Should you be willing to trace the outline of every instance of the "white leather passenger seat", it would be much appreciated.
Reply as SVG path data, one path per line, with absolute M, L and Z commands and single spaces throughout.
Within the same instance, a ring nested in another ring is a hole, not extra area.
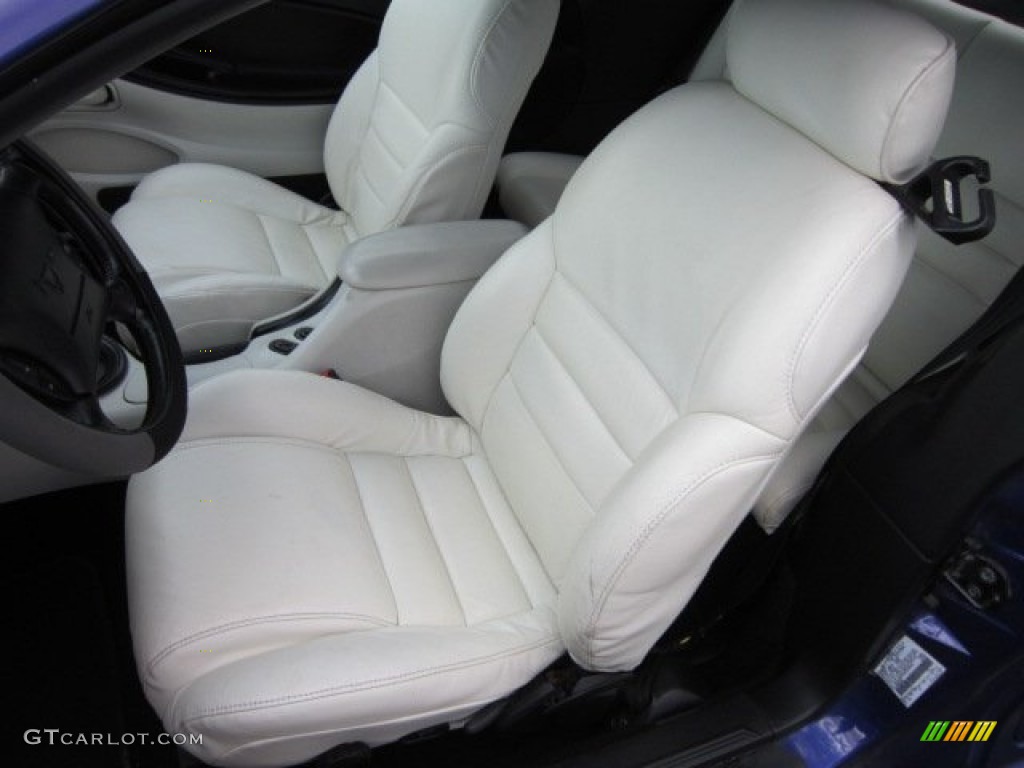
M 209 164 L 184 164 L 161 170 L 144 179 L 129 202 L 114 215 L 114 223 L 151 276 L 186 351 L 244 343 L 254 323 L 289 310 L 328 285 L 336 275 L 336 261 L 347 242 L 404 225 L 478 218 L 489 194 L 507 134 L 549 47 L 559 10 L 559 0 L 393 0 L 386 14 L 378 46 L 347 85 L 327 130 L 324 163 L 331 190 L 341 210 L 328 209 L 246 172 Z
M 833 448 L 852 426 L 970 326 L 986 310 L 1024 262 L 1024 94 L 1024 29 L 946 0 L 900 0 L 895 4 L 918 13 L 954 38 L 958 47 L 957 80 L 947 122 L 935 151 L 936 157 L 975 155 L 990 161 L 997 212 L 997 226 L 984 240 L 956 247 L 920 224 L 918 248 L 899 295 L 860 364 L 824 407 L 755 506 L 755 515 L 765 530 L 775 530 L 810 486 Z
M 698 83 L 671 90 L 626 121 L 582 164 L 551 218 L 510 248 L 472 290 L 449 329 L 441 358 L 442 384 L 457 417 L 443 418 L 414 410 L 345 382 L 292 371 L 245 371 L 214 378 L 194 389 L 182 440 L 164 461 L 131 481 L 127 500 L 127 577 L 135 654 L 145 691 L 169 732 L 202 733 L 201 758 L 216 765 L 292 765 L 346 741 L 378 745 L 438 724 L 457 724 L 524 685 L 566 652 L 584 669 L 609 672 L 635 669 L 686 604 L 787 448 L 859 358 L 898 289 L 916 244 L 911 218 L 875 181 L 905 182 L 926 163 L 945 118 L 956 62 L 952 40 L 916 17 L 867 0 L 744 0 L 731 25 L 727 49 L 735 81 Z M 688 184 L 688 171 L 707 181 Z
M 996 230 L 981 242 L 955 247 L 921 225 L 920 242 L 904 286 L 861 363 L 821 412 L 781 466 L 756 505 L 753 513 L 767 531 L 775 530 L 810 486 L 827 457 L 848 430 L 874 406 L 888 396 L 983 313 L 1024 261 L 1024 88 L 1024 29 L 948 0 L 893 0 L 893 4 L 917 13 L 948 33 L 957 43 L 959 59 L 956 86 L 945 128 L 935 151 L 937 156 L 978 155 L 991 163 L 998 215 Z M 549 215 L 582 158 L 549 153 L 524 152 L 504 157 L 498 175 L 501 202 L 510 216 L 534 227 Z M 694 69 L 690 81 L 729 79 L 724 51 L 728 15 Z

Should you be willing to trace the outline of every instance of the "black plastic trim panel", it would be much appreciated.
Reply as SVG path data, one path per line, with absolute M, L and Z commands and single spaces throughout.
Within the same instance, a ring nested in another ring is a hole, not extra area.
M 253 338 L 273 333 L 298 323 L 311 317 L 326 307 L 339 291 L 343 282 L 339 279 L 335 279 L 314 301 L 275 321 L 259 325 L 254 328 L 252 334 Z

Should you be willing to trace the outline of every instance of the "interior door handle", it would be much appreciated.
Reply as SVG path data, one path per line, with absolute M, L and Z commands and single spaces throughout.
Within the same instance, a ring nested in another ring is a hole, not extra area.
M 112 84 L 106 84 L 83 97 L 68 108 L 70 110 L 75 110 L 88 111 L 114 109 L 119 105 L 119 100 L 115 89 Z

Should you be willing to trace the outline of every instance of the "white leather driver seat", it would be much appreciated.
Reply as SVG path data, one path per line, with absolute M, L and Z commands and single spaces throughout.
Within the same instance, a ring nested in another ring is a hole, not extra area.
M 263 766 L 295 764 L 343 742 L 381 744 L 438 723 L 455 723 L 523 685 L 566 651 L 589 671 L 632 670 L 685 604 L 796 436 L 862 354 L 900 284 L 916 243 L 912 221 L 873 179 L 896 182 L 911 178 L 929 158 L 948 104 L 955 63 L 953 42 L 920 19 L 864 0 L 746 0 L 734 14 L 727 47 L 734 83 L 694 83 L 669 92 L 625 122 L 583 163 L 552 217 L 507 252 L 471 292 L 448 333 L 442 359 L 443 387 L 458 417 L 444 418 L 418 412 L 349 384 L 298 372 L 245 371 L 213 379 L 195 389 L 181 444 L 160 464 L 131 481 L 127 504 L 127 565 L 134 650 L 146 693 L 169 731 L 203 734 L 197 755 L 215 765 Z
M 157 171 L 146 178 L 112 220 L 151 276 L 186 351 L 227 346 L 247 340 L 253 324 L 292 309 L 334 280 L 338 255 L 351 240 L 404 225 L 478 218 L 489 194 L 508 132 L 550 45 L 560 0 L 393 0 L 385 17 L 378 46 L 349 83 L 328 126 L 324 159 L 329 185 L 341 211 L 324 207 L 249 173 L 217 165 L 187 163 Z

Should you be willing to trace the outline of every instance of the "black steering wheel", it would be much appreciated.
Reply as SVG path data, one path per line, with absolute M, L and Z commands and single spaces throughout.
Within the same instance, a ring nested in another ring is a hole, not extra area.
M 141 471 L 158 461 L 173 447 L 183 428 L 187 405 L 187 389 L 183 359 L 173 327 L 147 274 L 109 221 L 70 177 L 31 143 L 22 139 L 0 153 L 0 432 L 0 440 L 45 462 L 75 471 L 106 476 L 122 476 Z M 145 367 L 149 396 L 143 423 L 131 430 L 112 424 L 100 407 L 97 383 L 102 338 L 117 322 L 131 333 Z

